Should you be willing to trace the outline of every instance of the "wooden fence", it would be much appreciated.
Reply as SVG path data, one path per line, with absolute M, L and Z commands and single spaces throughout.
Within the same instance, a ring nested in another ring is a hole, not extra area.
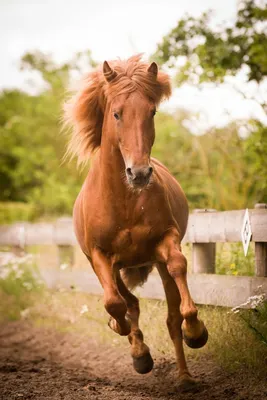
M 242 276 L 216 275 L 215 258 L 216 254 L 216 243 L 223 242 L 241 242 L 241 232 L 245 210 L 218 212 L 214 210 L 195 210 L 189 217 L 188 229 L 182 243 L 192 243 L 192 274 L 188 274 L 188 281 L 192 296 L 196 303 L 234 307 L 246 302 L 249 297 L 267 292 L 267 204 L 257 204 L 254 209 L 249 210 L 249 215 L 252 233 L 252 240 L 255 244 L 255 276 L 251 277 Z M 67 252 L 70 260 L 73 256 L 73 247 L 77 244 L 73 229 L 71 218 L 62 218 L 53 223 L 37 223 L 33 224 L 23 222 L 10 225 L 0 226 L 0 246 L 10 246 L 17 248 L 22 248 L 33 245 L 58 245 L 60 262 L 61 263 Z M 81 271 L 44 270 L 40 273 L 51 288 L 59 284 L 67 287 L 74 285 L 86 291 L 99 294 L 103 292 L 96 278 L 92 273 Z M 151 274 L 148 281 L 138 292 L 143 297 L 160 299 L 165 297 L 159 277 Z

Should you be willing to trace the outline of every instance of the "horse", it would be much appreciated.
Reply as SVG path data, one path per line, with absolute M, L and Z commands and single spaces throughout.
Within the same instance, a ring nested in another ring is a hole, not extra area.
M 126 60 L 105 61 L 101 67 L 89 73 L 82 82 L 81 86 L 64 105 L 64 122 L 71 127 L 72 132 L 67 151 L 71 157 L 77 156 L 79 163 L 85 163 L 90 157 L 91 161 L 89 172 L 74 204 L 73 215 L 75 233 L 80 246 L 90 263 L 102 286 L 104 294 L 104 307 L 110 316 L 109 327 L 118 334 L 129 338 L 134 369 L 141 374 L 151 372 L 154 363 L 139 324 L 139 300 L 130 291 L 145 282 L 153 268 L 156 267 L 162 280 L 168 307 L 167 326 L 174 345 L 178 371 L 178 382 L 185 386 L 195 381 L 188 370 L 183 349 L 183 340 L 190 348 L 199 348 L 207 344 L 208 332 L 202 320 L 198 319 L 198 310 L 191 297 L 187 283 L 187 261 L 181 250 L 181 242 L 187 228 L 188 214 L 188 205 L 186 197 L 180 185 L 163 164 L 150 156 L 155 137 L 154 118 L 158 104 L 171 95 L 170 77 L 158 68 L 156 62 L 148 63 L 143 62 L 140 55 L 136 55 Z

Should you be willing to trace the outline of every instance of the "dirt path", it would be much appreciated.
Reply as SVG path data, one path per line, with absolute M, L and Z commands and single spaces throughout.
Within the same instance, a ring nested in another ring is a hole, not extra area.
M 85 399 L 100 400 L 139 400 L 158 399 L 162 400 L 179 399 L 183 400 L 234 399 L 243 400 L 252 399 L 267 400 L 267 389 L 266 382 L 244 374 L 232 375 L 221 370 L 210 360 L 196 362 L 190 361 L 190 370 L 202 383 L 197 386 L 194 393 L 180 393 L 176 385 L 175 366 L 174 360 L 156 359 L 154 371 L 146 376 L 141 376 L 135 373 L 132 368 L 129 353 L 100 345 L 84 336 L 65 333 L 59 333 L 48 329 L 32 327 L 28 322 L 19 321 L 0 326 L 0 400 L 26 400 L 30 399 L 39 400 L 75 400 Z

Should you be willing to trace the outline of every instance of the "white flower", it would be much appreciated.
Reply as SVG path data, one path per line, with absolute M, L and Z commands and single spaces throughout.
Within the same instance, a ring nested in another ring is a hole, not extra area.
M 17 256 L 13 253 L 9 252 L 0 252 L 0 266 L 12 265 L 15 268 L 15 270 L 18 265 L 26 263 L 32 263 L 33 259 L 33 255 L 31 254 L 25 254 L 22 256 Z
M 235 313 L 237 313 L 239 312 L 241 308 L 245 308 L 254 309 L 263 303 L 267 298 L 266 294 L 260 294 L 258 295 L 250 296 L 245 303 L 243 303 L 238 306 L 234 307 L 231 311 Z
M 23 282 L 22 286 L 23 285 L 29 292 L 31 290 L 33 286 L 32 283 L 28 282 Z
M 24 273 L 25 272 L 21 269 L 19 270 L 18 270 L 15 277 L 16 279 L 20 279 Z
M 30 309 L 28 308 L 23 310 L 20 312 L 21 317 L 23 318 L 27 317 L 30 311 Z
M 60 265 L 60 269 L 63 270 L 67 269 L 69 266 L 69 265 L 70 264 L 64 263 Z
M 0 269 L 0 279 L 6 280 L 5 279 L 9 276 L 10 272 L 10 269 L 7 267 L 3 267 L 1 268 Z
M 33 260 L 33 255 L 31 254 L 25 254 L 21 257 L 16 257 L 16 259 L 18 263 L 18 264 L 31 263 Z
M 11 263 L 12 260 L 14 256 L 13 253 L 1 252 L 0 255 L 0 266 L 5 266 Z
M 80 313 L 81 315 L 88 312 L 88 308 L 86 304 L 82 305 L 82 307 Z

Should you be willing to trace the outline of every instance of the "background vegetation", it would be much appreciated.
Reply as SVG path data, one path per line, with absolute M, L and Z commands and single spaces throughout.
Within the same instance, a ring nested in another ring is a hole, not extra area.
M 82 65 L 88 70 L 96 65 L 89 52 L 79 53 L 70 61 L 62 65 L 56 65 L 51 58 L 39 52 L 25 54 L 21 61 L 21 67 L 37 72 L 43 80 L 43 88 L 33 95 L 19 89 L 3 90 L 0 95 L 0 223 L 21 219 L 29 220 L 43 216 L 71 213 L 73 203 L 87 171 L 77 171 L 75 163 L 62 163 L 62 158 L 66 148 L 67 136 L 60 134 L 60 119 L 62 103 L 66 95 L 66 89 L 74 73 L 79 76 L 83 71 Z M 255 202 L 267 202 L 267 127 L 258 121 L 235 121 L 221 129 L 212 129 L 201 136 L 193 135 L 186 123 L 191 116 L 186 110 L 178 110 L 174 113 L 159 112 L 156 118 L 157 138 L 153 152 L 170 170 L 180 182 L 187 195 L 191 208 L 215 208 L 219 210 L 253 207 Z M 211 27 L 212 16 L 209 12 L 196 19 L 189 16 L 180 20 L 171 32 L 163 38 L 152 58 L 161 64 L 177 69 L 175 85 L 180 86 L 186 82 L 191 82 L 200 87 L 207 82 L 218 83 L 246 68 L 248 81 L 254 81 L 258 86 L 265 82 L 267 71 L 266 45 L 267 33 L 267 6 L 259 6 L 257 0 L 246 0 L 239 3 L 236 20 L 233 26 Z M 260 101 L 255 99 L 266 112 L 267 106 L 264 101 Z M 177 61 L 182 57 L 184 61 L 183 66 L 177 67 Z M 240 128 L 244 128 L 247 133 L 245 137 L 240 135 Z

